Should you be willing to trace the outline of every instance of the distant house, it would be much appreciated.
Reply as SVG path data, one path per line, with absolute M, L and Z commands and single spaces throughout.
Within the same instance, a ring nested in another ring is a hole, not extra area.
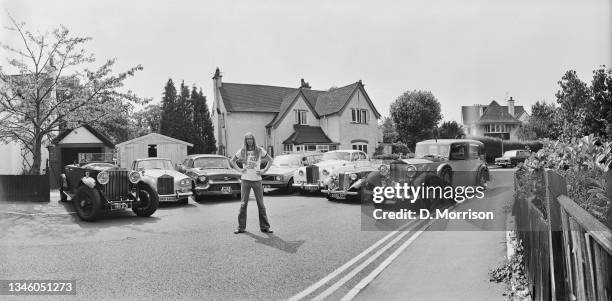
M 234 154 L 243 144 L 243 137 L 246 132 L 253 132 L 258 144 L 264 147 L 272 154 L 279 154 L 289 152 L 316 151 L 326 151 L 338 149 L 360 149 L 372 155 L 380 139 L 377 123 L 380 115 L 367 93 L 361 81 L 328 91 L 314 90 L 302 78 L 300 86 L 296 88 L 251 84 L 224 83 L 218 67 L 213 78 L 214 100 L 211 115 L 215 131 L 215 136 L 219 153 L 225 155 Z
M 506 140 L 518 140 L 516 133 L 519 126 L 528 120 L 529 116 L 523 106 L 515 106 L 515 101 L 511 96 L 507 106 L 501 106 L 498 102 L 494 100 L 488 105 L 484 105 L 462 106 L 462 123 L 467 136 L 470 137 L 497 137 Z
M 156 133 L 151 133 L 128 141 L 120 143 L 116 145 L 118 163 L 121 167 L 130 168 L 134 160 L 139 159 L 153 157 L 157 157 L 169 159 L 174 163 L 181 163 L 187 155 L 187 148 L 193 146 L 193 144 L 170 137 Z

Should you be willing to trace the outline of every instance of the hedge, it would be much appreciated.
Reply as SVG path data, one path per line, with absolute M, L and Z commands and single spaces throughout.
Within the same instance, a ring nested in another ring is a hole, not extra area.
M 499 138 L 487 137 L 474 137 L 469 139 L 471 139 L 479 141 L 483 143 L 485 147 L 486 159 L 487 163 L 493 163 L 495 158 L 501 157 L 504 151 L 523 149 L 527 148 L 533 152 L 537 152 L 539 150 L 543 148 L 543 143 L 539 141 L 511 141 L 503 140 Z M 503 146 L 503 152 L 502 151 Z

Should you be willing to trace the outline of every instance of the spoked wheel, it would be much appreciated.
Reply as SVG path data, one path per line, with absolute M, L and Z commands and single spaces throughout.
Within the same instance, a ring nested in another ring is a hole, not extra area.
M 452 184 L 452 172 L 449 170 L 447 169 L 442 172 L 441 176 L 443 184 L 443 185 L 447 186 L 451 186 Z
M 139 185 L 139 199 L 134 205 L 132 209 L 138 216 L 145 217 L 149 217 L 157 210 L 159 202 L 158 196 L 153 189 L 146 185 Z
M 76 191 L 74 196 L 72 200 L 77 214 L 82 220 L 87 221 L 94 221 L 98 216 L 101 210 L 101 197 L 99 193 L 96 189 L 92 189 L 82 184 Z
M 487 187 L 487 176 L 485 172 L 484 171 L 480 171 L 478 175 L 477 181 L 477 185 L 483 187 L 484 187 L 485 190 Z

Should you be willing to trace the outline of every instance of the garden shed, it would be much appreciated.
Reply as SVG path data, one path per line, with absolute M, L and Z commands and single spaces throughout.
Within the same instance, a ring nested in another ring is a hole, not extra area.
M 151 133 L 116 145 L 118 163 L 122 167 L 129 168 L 134 160 L 143 158 L 158 157 L 170 159 L 174 164 L 182 162 L 187 155 L 187 148 L 193 146 L 193 144 L 170 137 L 156 133 Z

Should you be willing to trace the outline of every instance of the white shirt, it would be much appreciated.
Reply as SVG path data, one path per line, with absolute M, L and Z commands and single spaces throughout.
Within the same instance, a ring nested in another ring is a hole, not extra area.
M 243 166 L 246 170 L 242 174 L 241 179 L 251 181 L 260 181 L 262 180 L 261 176 L 257 174 L 257 171 L 260 171 L 261 159 L 267 157 L 267 152 L 262 148 L 258 146 L 260 155 L 257 159 L 254 151 L 246 151 L 246 162 L 243 162 Z M 241 154 L 240 149 L 235 155 L 236 158 L 240 158 Z

